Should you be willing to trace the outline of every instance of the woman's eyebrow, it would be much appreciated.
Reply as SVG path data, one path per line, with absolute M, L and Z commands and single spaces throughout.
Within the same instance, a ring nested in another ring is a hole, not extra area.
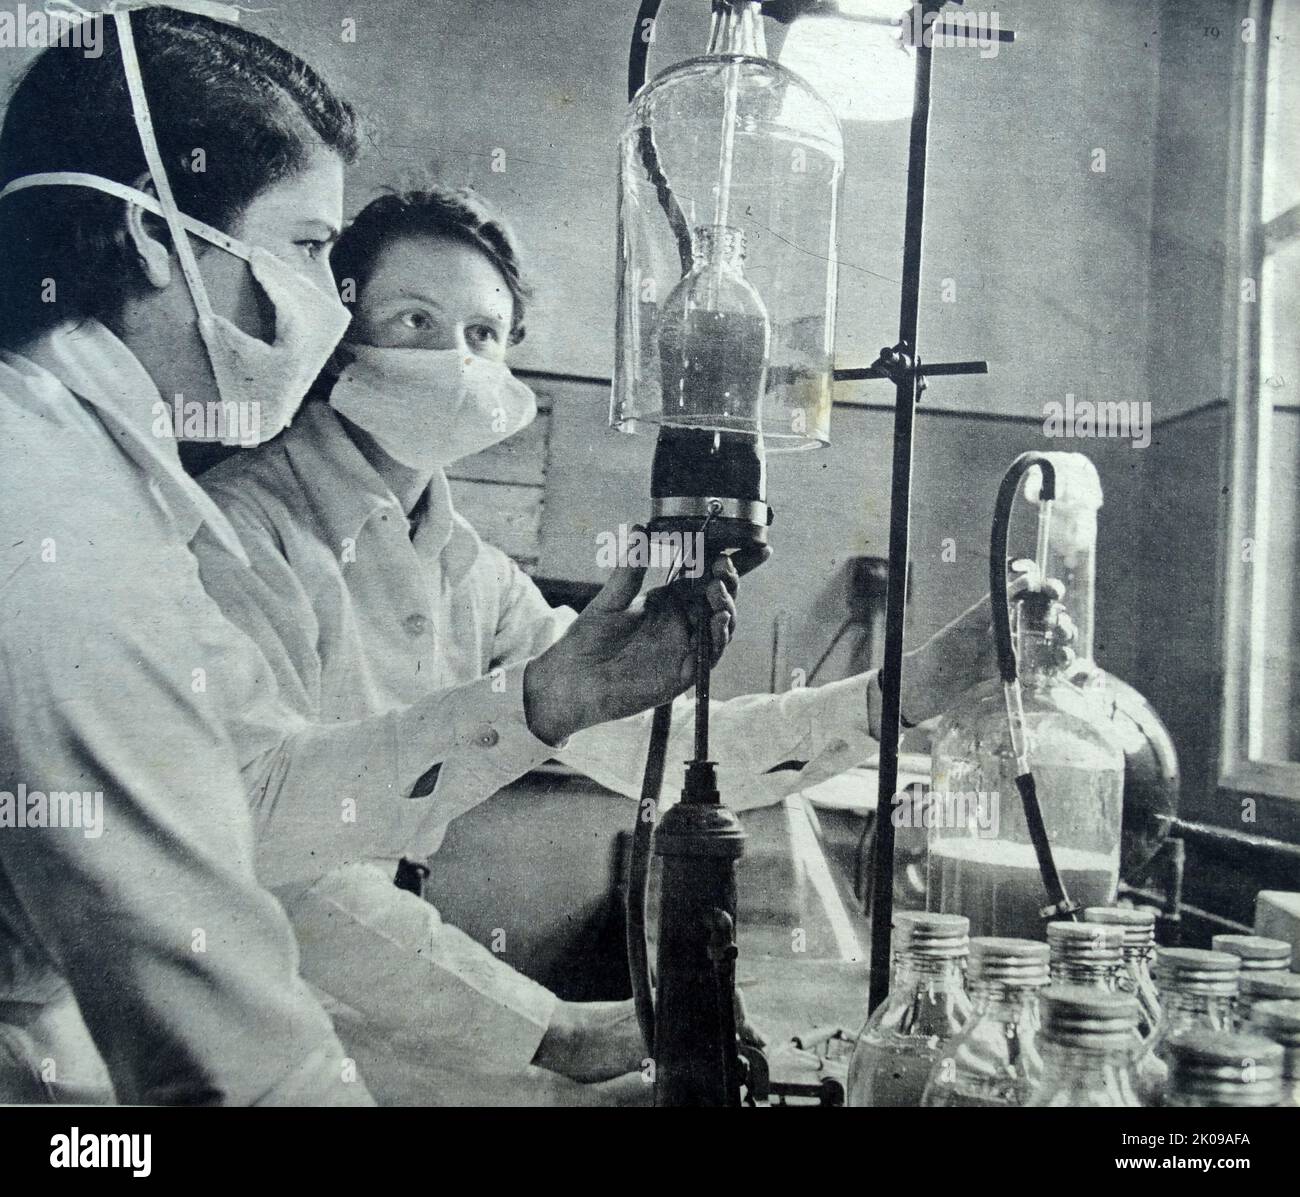
M 411 299 L 435 308 L 440 311 L 444 310 L 444 305 L 427 293 L 414 288 L 402 287 L 393 292 L 396 297 Z

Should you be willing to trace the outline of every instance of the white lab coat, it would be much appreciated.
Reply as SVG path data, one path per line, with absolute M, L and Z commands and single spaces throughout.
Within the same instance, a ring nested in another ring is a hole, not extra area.
M 190 543 L 201 527 L 238 560 L 243 551 L 223 516 L 182 470 L 174 443 L 151 431 L 158 391 L 138 361 L 106 328 L 92 320 L 59 326 L 19 354 L 0 355 L 0 496 L 4 617 L 0 624 L 0 799 L 13 794 L 0 821 L 0 1101 L 78 1100 L 145 1102 L 369 1103 L 363 1082 L 345 1080 L 344 1054 L 329 1019 L 296 973 L 296 944 L 284 912 L 253 876 L 253 821 L 230 729 L 237 724 L 268 770 L 261 791 L 272 804 L 280 781 L 309 785 L 320 754 L 305 723 L 277 701 L 273 676 L 251 640 L 225 620 L 202 589 Z M 102 834 L 87 836 L 84 827 L 17 826 L 15 800 L 34 791 L 102 793 Z

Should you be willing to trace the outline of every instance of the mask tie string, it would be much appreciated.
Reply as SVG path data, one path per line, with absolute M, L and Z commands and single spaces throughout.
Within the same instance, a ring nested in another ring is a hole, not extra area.
M 121 54 L 132 107 L 143 151 L 175 250 L 195 306 L 201 328 L 212 321 L 214 315 L 187 232 L 184 228 L 165 167 L 155 137 L 130 23 L 129 10 L 115 7 L 112 12 L 118 34 Z

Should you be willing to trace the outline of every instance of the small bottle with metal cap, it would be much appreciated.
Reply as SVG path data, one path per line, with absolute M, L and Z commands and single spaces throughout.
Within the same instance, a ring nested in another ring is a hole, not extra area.
M 1096 985 L 1052 985 L 1041 993 L 1043 1025 L 1037 1040 L 1043 1063 L 1043 1074 L 1025 1104 L 1032 1107 L 1137 1107 L 1141 1105 L 1133 1064 L 1141 1045 L 1137 1037 L 1138 1003 L 1131 995 L 1107 991 Z
M 1047 924 L 1047 940 L 1050 951 L 1050 974 L 1052 983 L 1090 985 L 1108 991 L 1114 990 L 1123 965 L 1122 951 L 1125 931 L 1121 927 L 1097 923 L 1078 923 L 1062 921 Z
M 1273 971 L 1245 971 L 1241 972 L 1236 1009 L 1237 1029 L 1246 1029 L 1251 1020 L 1253 1009 L 1257 1003 L 1281 1000 L 1300 1001 L 1300 973 Z
M 1230 954 L 1195 949 L 1158 948 L 1156 954 L 1155 979 L 1160 991 L 1163 1020 L 1140 1063 L 1139 1071 L 1144 1099 L 1150 1104 L 1157 1104 L 1168 1077 L 1168 1044 L 1173 1037 L 1185 1031 L 1201 1030 L 1218 1034 L 1230 1033 L 1234 1026 L 1234 1007 L 1240 975 L 1239 958 Z
M 1169 1081 L 1161 1104 L 1170 1107 L 1265 1107 L 1277 1105 L 1282 1096 L 1283 1048 L 1261 1035 L 1236 1033 L 1221 1034 L 1201 1029 L 1181 1031 L 1169 1040 Z
M 1260 1000 L 1254 1005 L 1247 1033 L 1261 1035 L 1280 1045 L 1283 1050 L 1282 1077 L 1282 1098 L 1277 1104 L 1290 1108 L 1300 1108 L 1300 1000 Z
M 935 1061 L 969 1018 L 972 1008 L 964 983 L 964 967 L 969 951 L 969 920 L 963 916 L 906 911 L 895 916 L 892 978 L 888 995 L 862 1027 L 849 1064 L 846 1105 L 857 1107 L 890 1106 L 918 1106 Z
M 984 937 L 971 939 L 968 984 L 975 1012 L 964 1028 L 945 1048 L 931 1073 L 921 1104 L 932 1107 L 986 1106 L 999 1107 L 1023 1106 L 1042 1072 L 1042 1062 L 1035 1042 L 1039 1024 L 1038 994 L 1049 982 L 1047 945 L 1032 940 Z
M 1255 935 L 1222 934 L 1211 937 L 1211 950 L 1236 955 L 1240 960 L 1242 975 L 1255 972 L 1285 972 L 1290 970 L 1292 958 L 1292 945 L 1285 941 Z
M 1148 910 L 1118 907 L 1089 907 L 1083 913 L 1084 923 L 1118 926 L 1123 931 L 1123 942 L 1121 950 L 1122 966 L 1116 977 L 1116 988 L 1135 997 L 1139 1004 L 1139 1034 L 1145 1042 L 1153 1036 L 1162 1019 L 1158 994 L 1150 970 L 1150 964 L 1155 948 L 1155 912 Z

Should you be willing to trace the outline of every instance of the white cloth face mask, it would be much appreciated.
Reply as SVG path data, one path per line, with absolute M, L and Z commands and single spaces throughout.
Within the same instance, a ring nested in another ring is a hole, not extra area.
M 158 198 L 112 180 L 87 173 L 63 171 L 34 174 L 14 179 L 0 191 L 0 198 L 36 186 L 78 186 L 96 189 L 142 207 L 166 221 L 177 258 L 198 315 L 197 326 L 208 356 L 220 397 L 235 422 L 223 419 L 218 439 L 228 444 L 246 445 L 268 441 L 286 427 L 347 328 L 351 315 L 335 293 L 323 289 L 264 248 L 248 244 L 178 211 L 156 143 L 132 37 L 128 10 L 113 10 L 135 121 Z M 274 306 L 274 339 L 270 344 L 248 334 L 213 311 L 189 238 L 190 232 L 248 263 L 251 274 Z
M 253 277 L 272 302 L 275 315 L 274 341 L 270 344 L 246 333 L 224 317 L 211 313 L 199 320 L 200 333 L 204 341 L 222 400 L 239 404 L 238 410 L 256 413 L 255 443 L 271 439 L 287 426 L 349 324 L 352 315 L 336 296 L 323 290 L 268 251 L 254 245 L 247 260 Z
M 389 457 L 411 469 L 432 471 L 497 444 L 530 424 L 537 412 L 535 394 L 513 376 L 505 365 L 456 350 L 386 348 L 348 344 L 345 349 L 351 360 L 339 376 L 330 395 L 330 405 L 371 436 Z

